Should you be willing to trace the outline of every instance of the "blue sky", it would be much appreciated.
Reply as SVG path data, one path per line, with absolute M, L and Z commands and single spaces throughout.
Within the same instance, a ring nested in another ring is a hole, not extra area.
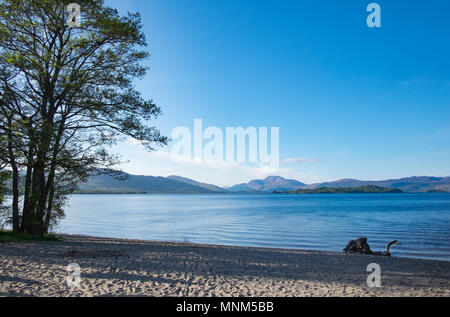
M 420 175 L 450 176 L 450 34 L 450 1 L 372 1 L 381 4 L 382 28 L 368 28 L 366 7 L 371 1 L 350 0 L 332 1 L 198 0 L 106 0 L 107 4 L 123 12 L 140 12 L 151 55 L 148 62 L 151 68 L 146 79 L 135 83 L 137 88 L 162 107 L 164 115 L 155 123 L 167 136 L 177 126 L 193 127 L 194 119 L 201 118 L 205 127 L 280 127 L 280 159 L 309 159 L 293 163 L 283 163 L 275 174 L 309 183 L 343 178 L 380 179 Z M 148 153 L 132 142 L 126 142 L 114 148 L 129 162 L 122 166 L 125 171 L 137 174 L 168 176 L 174 174 L 224 186 L 268 176 L 262 169 L 244 164 L 175 163 L 166 155 L 172 145 L 155 153 Z

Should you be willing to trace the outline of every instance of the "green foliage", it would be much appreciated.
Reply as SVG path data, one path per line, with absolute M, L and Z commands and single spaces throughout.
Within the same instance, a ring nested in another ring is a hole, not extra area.
M 6 192 L 6 182 L 10 176 L 10 173 L 6 171 L 0 171 L 0 209 L 2 206 L 4 201 L 4 197 Z
M 60 241 L 62 240 L 58 237 L 54 235 L 47 234 L 41 235 L 30 235 L 22 233 L 15 233 L 11 231 L 6 231 L 0 230 L 0 243 L 11 242 L 16 242 L 37 241 L 44 241 L 51 242 Z
M 402 191 L 398 189 L 394 188 L 386 188 L 378 186 L 370 185 L 365 186 L 355 187 L 323 187 L 315 189 L 299 189 L 295 191 L 288 193 L 307 194 L 314 194 L 335 193 L 402 193 Z
M 66 2 L 58 0 L 30 0 L 25 3 L 21 0 L 2 0 L 0 4 L 0 135 L 1 155 L 7 160 L 0 159 L 0 168 L 4 163 L 13 171 L 13 198 L 12 209 L 14 230 L 30 233 L 44 233 L 60 218 L 64 216 L 63 208 L 69 194 L 75 191 L 79 183 L 96 173 L 118 174 L 111 170 L 121 160 L 116 154 L 108 152 L 111 146 L 127 138 L 136 139 L 150 151 L 157 145 L 164 145 L 168 140 L 150 123 L 160 115 L 161 109 L 151 100 L 146 100 L 134 88 L 133 81 L 144 76 L 148 68 L 141 64 L 150 56 L 143 48 L 147 44 L 143 33 L 139 14 L 119 15 L 117 10 L 107 7 L 102 0 L 80 0 L 76 2 L 82 7 L 82 24 L 80 28 L 71 28 L 66 25 Z M 19 224 L 18 195 L 23 195 L 23 221 Z M 19 182 L 19 171 L 26 172 L 23 181 Z
M 10 216 L 10 215 L 8 207 L 4 204 L 5 196 L 8 191 L 7 182 L 11 174 L 7 171 L 0 171 L 0 229 L 2 229 L 6 224 Z
M 433 190 L 428 190 L 427 193 L 448 193 L 450 192 L 440 189 L 431 189 Z

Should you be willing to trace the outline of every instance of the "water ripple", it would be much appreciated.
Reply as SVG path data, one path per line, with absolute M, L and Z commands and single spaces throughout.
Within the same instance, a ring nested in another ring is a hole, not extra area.
M 204 243 L 324 250 L 329 251 L 341 251 L 349 240 L 362 236 L 368 236 L 372 249 L 383 250 L 387 242 L 396 239 L 401 240 L 402 246 L 392 248 L 394 256 L 417 257 L 431 259 L 450 260 L 450 195 L 435 194 L 361 195 L 159 195 L 109 195 L 107 201 L 103 195 L 73 195 L 66 211 L 67 216 L 57 228 L 58 232 L 120 238 L 132 238 L 154 240 L 185 241 Z

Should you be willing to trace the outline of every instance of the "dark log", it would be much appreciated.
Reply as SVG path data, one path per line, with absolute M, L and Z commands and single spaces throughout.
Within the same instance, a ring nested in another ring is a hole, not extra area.
M 398 241 L 396 240 L 389 242 L 386 246 L 386 251 L 373 251 L 371 250 L 366 238 L 360 238 L 358 239 L 349 241 L 344 251 L 350 253 L 358 253 L 371 255 L 390 256 L 391 256 L 390 251 L 390 247 L 395 244 L 399 245 Z

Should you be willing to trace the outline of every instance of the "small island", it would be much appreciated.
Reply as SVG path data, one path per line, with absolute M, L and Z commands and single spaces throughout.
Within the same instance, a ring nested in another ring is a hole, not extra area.
M 445 190 L 437 189 L 436 189 L 431 189 L 433 190 L 428 190 L 427 193 L 450 193 L 446 191 Z
M 274 193 L 278 193 L 301 194 L 314 194 L 345 193 L 403 193 L 403 191 L 399 189 L 395 188 L 388 188 L 372 185 L 365 185 L 367 186 L 353 187 L 322 187 L 314 189 L 298 189 L 294 191 L 286 191 L 282 192 L 278 191 L 274 191 Z

